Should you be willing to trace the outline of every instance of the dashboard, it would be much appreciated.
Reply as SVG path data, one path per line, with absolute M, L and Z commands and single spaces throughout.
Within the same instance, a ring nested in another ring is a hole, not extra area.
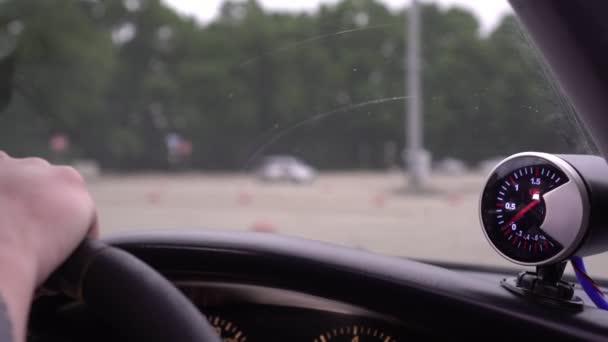
M 249 341 L 307 341 L 311 342 L 332 341 L 379 341 L 388 342 L 401 341 L 417 336 L 421 336 L 422 332 L 413 327 L 407 328 L 396 319 L 347 304 L 319 297 L 286 290 L 252 285 L 189 281 L 180 281 L 175 284 L 202 311 L 224 341 L 244 342 Z
M 123 234 L 106 240 L 110 244 L 131 253 L 174 283 L 199 310 L 204 313 L 225 341 L 398 341 L 447 338 L 488 338 L 488 332 L 501 331 L 504 339 L 566 338 L 594 340 L 608 335 L 608 317 L 603 311 L 587 306 L 581 311 L 570 311 L 534 303 L 511 293 L 500 286 L 501 273 L 490 278 L 474 276 L 461 270 L 322 243 L 271 234 L 173 230 Z M 110 317 L 97 315 L 82 304 L 61 295 L 38 297 L 32 307 L 28 341 L 122 341 L 120 327 L 113 325 Z M 130 305 L 127 297 L 114 305 Z M 113 287 L 120 291 L 121 283 L 115 282 Z
M 240 283 L 210 282 L 198 280 L 178 280 L 173 283 L 206 317 L 223 341 L 229 342 L 280 341 L 324 342 L 329 341 L 370 341 L 395 342 L 432 335 L 430 331 L 424 331 L 414 326 L 408 327 L 395 318 L 349 304 L 320 297 L 288 290 Z M 32 313 L 29 341 L 97 341 L 120 340 L 120 332 L 87 310 L 86 306 L 61 296 L 50 296 L 38 299 Z

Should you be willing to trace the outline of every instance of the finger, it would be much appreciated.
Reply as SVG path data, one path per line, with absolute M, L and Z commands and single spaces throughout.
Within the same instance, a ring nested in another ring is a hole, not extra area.
M 27 157 L 29 158 L 25 158 L 21 159 L 22 162 L 27 163 L 31 165 L 44 166 L 49 166 L 50 164 L 49 162 L 44 159 L 37 157 Z
M 1 150 L 0 151 L 0 160 L 7 159 L 11 158 L 10 157 L 7 153 Z
M 65 179 L 76 182 L 77 183 L 82 184 L 85 182 L 83 177 L 82 176 L 77 170 L 72 167 L 64 165 L 60 165 L 55 167 L 59 175 L 61 175 Z

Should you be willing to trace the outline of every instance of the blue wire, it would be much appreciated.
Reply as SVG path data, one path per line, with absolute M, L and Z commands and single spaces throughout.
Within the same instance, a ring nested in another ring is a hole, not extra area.
M 608 310 L 608 302 L 604 296 L 602 292 L 597 289 L 592 282 L 577 271 L 577 267 L 581 271 L 587 274 L 582 258 L 577 256 L 573 256 L 570 260 L 574 267 L 575 274 L 579 282 L 587 295 L 593 302 L 597 307 L 604 310 Z

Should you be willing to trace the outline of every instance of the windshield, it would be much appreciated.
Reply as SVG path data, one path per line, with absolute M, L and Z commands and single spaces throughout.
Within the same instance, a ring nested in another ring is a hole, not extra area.
M 1 2 L 2 32 L 0 43 L 3 73 L 12 76 L 10 102 L 0 117 L 0 148 L 16 156 L 36 155 L 76 167 L 86 178 L 99 208 L 102 235 L 146 229 L 210 229 L 280 234 L 330 242 L 392 255 L 432 260 L 480 264 L 507 265 L 485 242 L 478 218 L 479 193 L 488 171 L 503 157 L 523 150 L 556 153 L 592 153 L 594 148 L 512 14 L 506 2 L 454 1 L 422 1 L 412 15 L 413 1 L 348 0 L 320 2 L 208 1 L 198 7 L 182 1 L 139 0 L 83 1 L 6 0 Z

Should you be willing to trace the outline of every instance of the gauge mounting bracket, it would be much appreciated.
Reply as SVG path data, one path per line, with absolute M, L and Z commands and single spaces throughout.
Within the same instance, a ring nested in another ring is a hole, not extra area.
M 575 311 L 579 311 L 583 309 L 584 302 L 580 297 L 575 296 L 574 285 L 562 280 L 562 278 L 567 262 L 565 261 L 556 264 L 537 266 L 535 272 L 525 271 L 520 272 L 516 278 L 506 278 L 501 281 L 501 285 L 512 293 L 522 296 L 538 303 Z

